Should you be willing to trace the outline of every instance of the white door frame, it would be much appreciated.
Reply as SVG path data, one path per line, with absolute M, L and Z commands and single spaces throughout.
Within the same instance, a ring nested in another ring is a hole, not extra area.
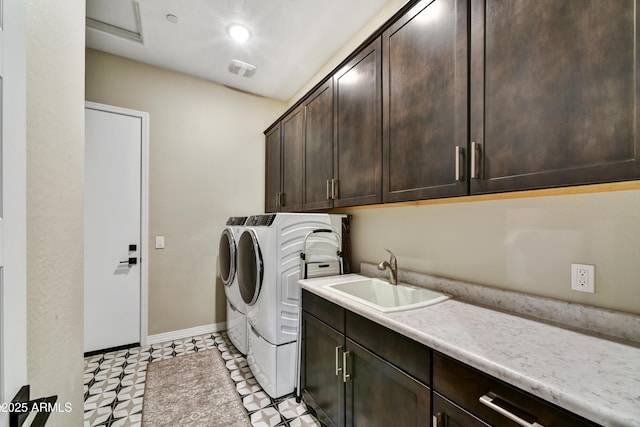
M 4 278 L 0 290 L 0 314 L 2 318 L 0 322 L 0 402 L 10 402 L 22 385 L 27 385 L 27 289 L 26 186 L 26 7 L 23 1 L 0 1 L 3 8 L 0 39 L 0 74 L 3 79 L 2 112 L 3 116 L 2 137 L 2 184 L 4 241 L 0 243 L 0 250 L 4 255 Z M 8 415 L 6 411 L 0 411 L 0 426 L 8 426 Z
M 141 345 L 147 345 L 148 335 L 148 297 L 149 237 L 148 232 L 149 228 L 148 189 L 149 133 L 149 114 L 145 112 L 92 102 L 86 101 L 84 108 L 140 118 L 141 122 L 141 189 L 140 196 L 141 200 L 140 249 L 139 253 L 140 275 L 140 339 Z

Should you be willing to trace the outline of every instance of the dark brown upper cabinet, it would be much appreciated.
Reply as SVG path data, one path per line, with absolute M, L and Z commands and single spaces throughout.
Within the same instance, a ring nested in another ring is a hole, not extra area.
M 266 146 L 265 159 L 265 212 L 275 212 L 279 211 L 279 201 L 281 190 L 281 126 L 279 121 L 274 126 L 268 129 L 265 133 L 265 142 Z
M 567 0 L 507 1 L 471 0 L 471 131 L 470 135 L 471 193 L 480 193 L 626 180 L 640 177 L 640 141 L 637 130 L 639 89 L 637 45 L 640 39 L 636 33 L 638 3 L 633 0 L 601 1 Z
M 333 134 L 334 130 L 333 119 L 333 80 L 329 79 L 312 93 L 304 102 L 305 120 L 304 132 L 303 201 L 303 207 L 304 211 L 319 209 L 333 208 L 332 190 L 333 180 Z
M 302 211 L 302 180 L 303 150 L 304 120 L 304 111 L 301 107 L 296 109 L 288 115 L 282 121 L 282 162 L 281 166 L 282 184 L 282 192 L 280 198 L 280 211 L 287 212 Z
M 334 207 L 340 207 L 380 203 L 382 199 L 381 170 L 382 158 L 381 45 L 381 40 L 379 36 L 345 65 L 334 76 L 334 173 L 337 183 L 334 195 Z
M 304 111 L 302 105 L 291 112 L 275 125 L 265 132 L 266 150 L 265 159 L 265 212 L 293 212 L 302 210 L 302 186 Z
M 468 175 L 466 169 L 466 160 L 468 133 L 468 12 L 466 0 L 446 0 L 436 1 L 426 0 L 417 4 L 383 33 L 383 198 L 385 202 L 394 202 L 460 195 L 467 194 Z

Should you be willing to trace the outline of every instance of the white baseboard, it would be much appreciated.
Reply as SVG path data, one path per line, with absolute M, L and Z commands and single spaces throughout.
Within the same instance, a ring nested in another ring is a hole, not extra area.
M 146 342 L 143 342 L 142 345 L 149 345 L 181 339 L 226 330 L 226 322 L 221 322 L 219 323 L 211 324 L 180 330 L 159 334 L 151 335 L 147 336 Z

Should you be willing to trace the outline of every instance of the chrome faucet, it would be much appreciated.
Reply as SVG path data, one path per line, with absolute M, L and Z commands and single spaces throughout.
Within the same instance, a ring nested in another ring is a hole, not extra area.
M 385 248 L 385 249 L 390 255 L 390 261 L 382 261 L 378 266 L 378 270 L 384 270 L 389 269 L 389 283 L 392 285 L 397 285 L 397 261 L 395 255 L 390 250 Z

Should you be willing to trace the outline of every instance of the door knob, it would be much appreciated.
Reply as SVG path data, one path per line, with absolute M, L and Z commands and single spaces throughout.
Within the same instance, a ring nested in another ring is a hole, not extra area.
M 137 263 L 137 257 L 130 257 L 126 260 L 122 261 L 119 262 L 119 265 L 125 265 L 129 266 L 136 265 Z

